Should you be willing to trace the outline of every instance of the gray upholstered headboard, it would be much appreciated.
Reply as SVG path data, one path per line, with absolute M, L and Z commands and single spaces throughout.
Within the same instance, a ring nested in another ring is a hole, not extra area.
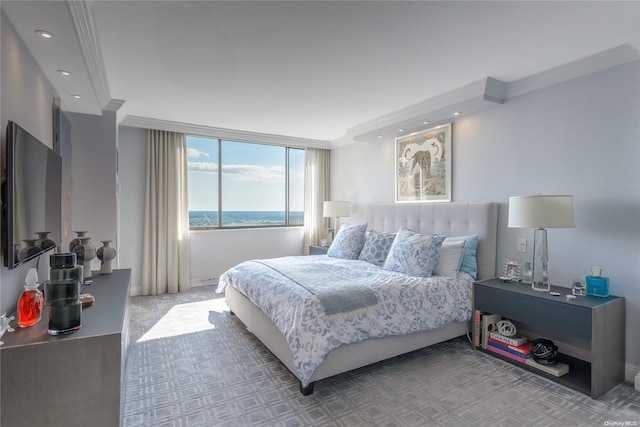
M 403 226 L 412 231 L 421 233 L 442 234 L 449 236 L 460 236 L 474 234 L 479 234 L 479 239 L 477 251 L 478 271 L 478 279 L 496 278 L 497 204 L 492 202 L 474 203 L 468 203 L 452 202 L 454 203 L 376 204 L 366 205 L 365 216 L 369 230 L 396 232 Z

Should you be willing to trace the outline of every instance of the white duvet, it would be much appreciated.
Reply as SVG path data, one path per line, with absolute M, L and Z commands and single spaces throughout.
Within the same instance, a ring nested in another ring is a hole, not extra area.
M 313 374 L 331 350 L 343 344 L 355 343 L 369 338 L 408 334 L 438 328 L 455 321 L 468 321 L 471 316 L 471 292 L 473 280 L 469 274 L 459 272 L 456 278 L 434 276 L 427 278 L 410 277 L 403 274 L 385 270 L 366 261 L 337 259 L 322 255 L 277 259 L 281 262 L 287 259 L 296 262 L 302 259 L 311 263 L 322 263 L 336 275 L 358 279 L 367 278 L 369 285 L 379 299 L 379 307 L 370 314 L 365 313 L 339 318 L 325 315 L 324 310 L 317 297 L 298 284 L 259 262 L 249 261 L 240 264 L 227 271 L 221 276 L 217 292 L 223 292 L 226 286 L 231 286 L 246 296 L 270 318 L 285 337 L 294 357 L 294 363 L 304 388 L 309 384 Z

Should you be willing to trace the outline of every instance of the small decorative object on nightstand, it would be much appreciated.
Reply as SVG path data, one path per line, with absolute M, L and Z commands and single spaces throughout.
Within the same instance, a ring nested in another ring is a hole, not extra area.
M 595 296 L 604 297 L 609 297 L 609 278 L 603 277 L 601 275 L 602 268 L 598 267 L 591 267 L 592 274 L 586 277 L 586 294 Z

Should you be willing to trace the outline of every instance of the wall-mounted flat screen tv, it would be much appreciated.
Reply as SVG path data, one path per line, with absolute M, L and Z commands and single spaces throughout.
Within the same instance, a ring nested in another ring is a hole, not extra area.
M 61 233 L 61 199 L 62 159 L 60 155 L 40 141 L 13 121 L 8 121 L 6 133 L 6 160 L 5 179 L 3 183 L 3 221 L 3 249 L 4 265 L 12 269 L 60 245 Z

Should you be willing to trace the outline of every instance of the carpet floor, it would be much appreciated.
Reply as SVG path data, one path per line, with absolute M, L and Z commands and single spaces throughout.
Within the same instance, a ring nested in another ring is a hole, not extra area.
M 546 426 L 557 425 L 580 426 L 640 426 L 640 395 L 629 382 L 619 384 L 597 400 L 473 349 L 465 336 L 317 382 L 313 394 L 305 397 L 300 394 L 297 380 L 228 310 L 221 295 L 215 294 L 212 286 L 203 286 L 184 293 L 169 295 L 132 297 L 130 302 L 131 316 L 131 339 L 128 353 L 123 422 L 124 427 L 143 426 L 381 426 Z

